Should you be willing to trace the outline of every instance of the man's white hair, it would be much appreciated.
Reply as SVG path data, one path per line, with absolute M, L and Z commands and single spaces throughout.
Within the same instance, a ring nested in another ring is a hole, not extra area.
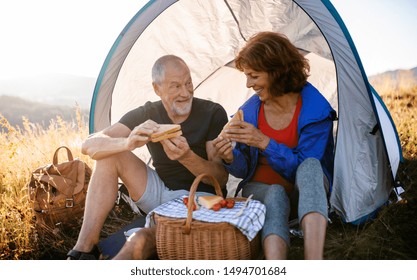
M 153 83 L 157 84 L 161 84 L 165 77 L 165 68 L 168 63 L 171 62 L 183 63 L 186 67 L 187 65 L 183 59 L 177 56 L 173 55 L 165 55 L 156 60 L 152 68 L 152 79 Z

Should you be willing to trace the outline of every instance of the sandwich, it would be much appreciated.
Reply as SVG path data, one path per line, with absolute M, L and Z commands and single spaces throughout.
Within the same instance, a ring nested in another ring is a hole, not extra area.
M 244 115 L 242 110 L 240 108 L 233 116 L 229 121 L 223 128 L 223 129 L 220 134 L 222 136 L 225 138 L 225 134 L 224 130 L 230 127 L 232 127 L 234 126 L 230 124 L 234 121 L 244 121 Z
M 182 135 L 181 125 L 177 124 L 160 124 L 158 129 L 156 132 L 152 133 L 150 137 L 152 142 L 157 142 Z
M 225 129 L 231 126 L 231 122 L 236 121 L 244 121 L 244 115 L 242 110 L 240 108 L 233 116 L 229 122 L 225 125 L 223 129 Z
M 212 209 L 215 204 L 219 204 L 223 199 L 224 201 L 223 197 L 216 195 L 213 195 L 209 196 L 199 196 L 198 199 L 198 204 L 207 209 Z

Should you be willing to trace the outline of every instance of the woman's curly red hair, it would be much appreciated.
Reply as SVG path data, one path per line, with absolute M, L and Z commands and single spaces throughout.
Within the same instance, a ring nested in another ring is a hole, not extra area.
M 236 68 L 241 71 L 245 68 L 250 68 L 259 72 L 267 72 L 271 83 L 270 90 L 272 95 L 277 96 L 292 92 L 300 92 L 306 83 L 309 75 L 310 67 L 308 61 L 288 39 L 282 34 L 274 32 L 260 32 L 249 39 L 244 47 L 240 51 L 235 59 Z

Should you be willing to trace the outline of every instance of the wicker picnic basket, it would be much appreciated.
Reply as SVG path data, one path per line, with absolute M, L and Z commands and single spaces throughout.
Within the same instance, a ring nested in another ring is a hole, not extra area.
M 193 220 L 192 215 L 193 214 L 192 205 L 197 187 L 200 181 L 205 177 L 209 178 L 215 188 L 216 194 L 222 196 L 220 187 L 216 179 L 212 176 L 208 174 L 202 174 L 195 179 L 190 189 L 188 211 L 186 219 L 172 218 L 154 214 L 156 225 L 156 237 L 157 251 L 159 259 L 172 260 L 201 260 L 205 259 L 222 260 L 257 259 L 261 251 L 261 247 L 259 234 L 251 241 L 239 230 L 231 224 L 225 222 L 217 223 L 212 223 Z M 244 200 L 244 198 L 233 198 L 236 200 Z

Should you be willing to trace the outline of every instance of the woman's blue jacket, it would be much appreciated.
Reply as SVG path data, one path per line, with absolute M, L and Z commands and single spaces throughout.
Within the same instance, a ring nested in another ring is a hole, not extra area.
M 229 173 L 238 178 L 244 179 L 239 184 L 236 191 L 236 195 L 246 183 L 250 181 L 255 171 L 257 165 L 259 153 L 266 157 L 268 162 L 274 170 L 289 181 L 294 183 L 296 171 L 301 162 L 307 158 L 315 158 L 320 160 L 325 175 L 326 175 L 331 187 L 333 173 L 334 151 L 333 122 L 336 118 L 336 113 L 328 102 L 314 86 L 309 83 L 307 83 L 301 92 L 302 104 L 298 122 L 298 144 L 295 148 L 290 148 L 271 139 L 266 149 L 262 152 L 258 148 L 246 146 L 246 144 L 238 143 L 233 151 L 234 161 L 230 164 L 224 164 Z M 258 128 L 258 118 L 261 101 L 257 95 L 253 95 L 239 108 L 243 110 L 245 122 L 250 123 Z

